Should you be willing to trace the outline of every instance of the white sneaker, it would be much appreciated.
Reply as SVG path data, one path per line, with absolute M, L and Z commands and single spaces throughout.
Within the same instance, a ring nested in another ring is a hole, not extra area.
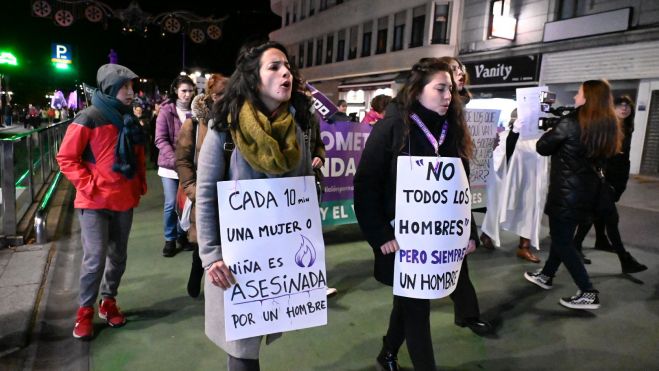
M 335 288 L 327 288 L 326 292 L 326 296 L 329 297 L 334 295 L 337 294 L 337 289 Z

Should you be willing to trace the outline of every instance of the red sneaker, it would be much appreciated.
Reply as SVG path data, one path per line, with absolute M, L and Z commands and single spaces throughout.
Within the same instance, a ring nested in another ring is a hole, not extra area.
M 73 331 L 73 336 L 78 339 L 85 340 L 91 339 L 93 336 L 93 321 L 94 307 L 79 307 L 77 314 L 76 322 Z
M 110 297 L 106 297 L 101 300 L 99 307 L 99 317 L 105 320 L 109 326 L 114 327 L 119 327 L 123 326 L 126 322 L 126 318 L 119 308 L 116 304 L 116 300 Z

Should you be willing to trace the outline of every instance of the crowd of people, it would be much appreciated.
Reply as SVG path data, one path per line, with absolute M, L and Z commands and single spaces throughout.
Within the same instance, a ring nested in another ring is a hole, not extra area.
M 260 179 L 314 175 L 321 185 L 325 151 L 311 97 L 296 67 L 288 62 L 289 54 L 283 45 L 273 41 L 242 47 L 231 78 L 214 73 L 207 81 L 205 92 L 195 96 L 195 85 L 189 77 L 179 76 L 172 82 L 167 99 L 146 116 L 140 107 L 134 107 L 133 79 L 138 76 L 126 67 L 112 63 L 99 67 L 92 105 L 78 114 L 68 129 L 57 157 L 61 170 L 77 190 L 74 204 L 80 220 L 83 251 L 77 314 L 72 336 L 81 339 L 92 339 L 94 306 L 99 296 L 98 313 L 111 327 L 120 327 L 127 322 L 116 301 L 117 290 L 127 263 L 127 247 L 134 209 L 146 191 L 146 156 L 156 163 L 163 187 L 163 256 L 171 257 L 181 250 L 192 250 L 192 261 L 187 287 L 190 297 L 199 297 L 203 284 L 205 308 L 205 331 L 208 338 L 228 354 L 228 370 L 260 370 L 260 349 L 264 336 L 268 343 L 282 334 L 275 334 L 232 340 L 226 340 L 224 291 L 236 283 L 235 278 L 224 259 L 220 239 L 217 181 L 225 180 Z M 633 125 L 633 103 L 629 97 L 612 98 L 610 86 L 603 79 L 583 82 L 575 99 L 576 110 L 536 141 L 537 154 L 552 157 L 545 213 L 549 216 L 551 247 L 543 269 L 523 275 L 530 282 L 548 291 L 560 263 L 564 264 L 578 287 L 577 295 L 560 299 L 560 304 L 573 309 L 597 309 L 600 305 L 599 296 L 588 276 L 580 246 L 593 220 L 597 231 L 597 248 L 616 251 L 625 274 L 647 270 L 626 251 L 620 237 L 615 203 L 624 191 L 629 175 L 629 146 Z M 396 219 L 396 162 L 400 156 L 452 157 L 460 159 L 468 178 L 469 162 L 475 149 L 463 112 L 470 97 L 464 65 L 454 57 L 423 58 L 413 65 L 408 78 L 395 97 L 375 96 L 364 122 L 373 125 L 354 178 L 354 204 L 358 223 L 374 255 L 374 278 L 382 284 L 393 286 L 394 255 L 400 248 L 391 222 Z M 415 370 L 436 370 L 430 327 L 430 300 L 394 295 L 388 324 L 376 360 L 379 370 L 400 370 L 396 356 L 405 342 Z M 466 252 L 453 294 L 455 324 L 481 335 L 493 332 L 493 326 L 481 318 L 476 290 L 469 277 L 468 256 L 481 242 L 488 248 L 495 248 L 488 234 L 478 235 L 476 224 L 471 222 Z M 521 236 L 518 256 L 536 263 L 540 260 L 528 251 L 528 238 Z M 338 101 L 339 110 L 331 121 L 355 121 L 346 114 L 347 102 Z

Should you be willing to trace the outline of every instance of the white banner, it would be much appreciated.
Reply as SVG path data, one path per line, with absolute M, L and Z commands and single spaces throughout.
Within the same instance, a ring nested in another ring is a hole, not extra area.
M 396 253 L 394 275 L 394 295 L 425 299 L 435 299 L 447 296 L 455 289 L 470 236 L 471 218 L 471 193 L 463 164 L 460 158 L 439 157 L 399 156 L 397 166 L 395 235 L 400 248 Z
M 220 226 L 224 260 L 235 276 L 237 283 L 225 292 L 225 324 L 227 340 L 232 340 L 323 325 L 327 323 L 325 252 L 314 176 L 230 181 L 217 182 Z
M 470 183 L 472 195 L 472 208 L 477 208 L 486 207 L 487 203 L 486 194 L 486 189 L 487 179 L 491 169 L 492 154 L 497 133 L 497 125 L 501 111 L 497 109 L 465 109 L 465 118 L 470 131 L 475 148 L 475 152 L 473 157 L 470 161 Z

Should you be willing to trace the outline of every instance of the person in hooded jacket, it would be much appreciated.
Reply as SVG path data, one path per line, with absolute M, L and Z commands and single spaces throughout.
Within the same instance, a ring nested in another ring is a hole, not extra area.
M 93 337 L 94 303 L 100 291 L 99 315 L 111 327 L 120 327 L 126 323 L 126 318 L 116 303 L 117 290 L 126 266 L 128 240 L 132 224 L 134 208 L 138 206 L 140 198 L 147 190 L 145 171 L 144 145 L 145 137 L 137 118 L 132 114 L 133 79 L 139 77 L 126 67 L 116 64 L 107 64 L 100 67 L 97 73 L 98 88 L 92 96 L 92 105 L 81 112 L 68 127 L 56 158 L 63 174 L 77 189 L 74 206 L 78 211 L 83 252 L 80 274 L 79 307 L 73 332 L 75 338 L 86 340 Z
M 289 65 L 287 49 L 282 45 L 271 41 L 253 47 L 245 46 L 240 50 L 235 71 L 230 78 L 222 98 L 214 110 L 214 121 L 207 133 L 198 158 L 196 189 L 196 223 L 200 257 L 206 270 L 206 278 L 204 282 L 205 308 L 205 333 L 209 339 L 228 354 L 228 371 L 255 371 L 260 369 L 260 346 L 265 336 L 267 345 L 282 335 L 278 333 L 230 341 L 226 339 L 225 327 L 224 292 L 235 284 L 235 279 L 223 257 L 219 226 L 217 182 L 224 180 L 236 180 L 307 176 L 313 175 L 311 152 L 305 139 L 305 133 L 312 129 L 312 100 L 304 92 L 301 79 L 294 65 Z M 235 147 L 227 162 L 225 148 L 229 134 Z
M 213 103 L 218 102 L 222 95 L 228 79 L 221 74 L 212 74 L 206 82 L 205 94 L 197 95 L 191 103 L 192 117 L 184 122 L 178 135 L 176 147 L 176 167 L 180 182 L 186 196 L 193 203 L 189 218 L 190 225 L 187 232 L 189 241 L 193 247 L 192 263 L 187 288 L 190 297 L 199 297 L 201 281 L 204 272 L 198 250 L 195 218 L 196 182 L 196 172 L 198 155 L 208 130 L 208 123 L 212 116 L 211 112 Z
M 543 268 L 536 272 L 525 272 L 524 277 L 530 282 L 546 290 L 552 289 L 553 278 L 562 262 L 579 288 L 575 296 L 560 298 L 559 303 L 569 309 L 596 309 L 600 308 L 599 291 L 595 289 L 573 243 L 574 235 L 578 224 L 592 219 L 603 191 L 600 176 L 608 160 L 620 152 L 623 135 L 614 111 L 613 101 L 609 84 L 602 80 L 588 80 L 581 85 L 574 99 L 577 108 L 574 112 L 562 117 L 558 124 L 552 129 L 543 134 L 536 144 L 536 151 L 543 156 L 551 156 L 550 179 L 545 211 L 549 218 L 551 242 L 550 253 Z

